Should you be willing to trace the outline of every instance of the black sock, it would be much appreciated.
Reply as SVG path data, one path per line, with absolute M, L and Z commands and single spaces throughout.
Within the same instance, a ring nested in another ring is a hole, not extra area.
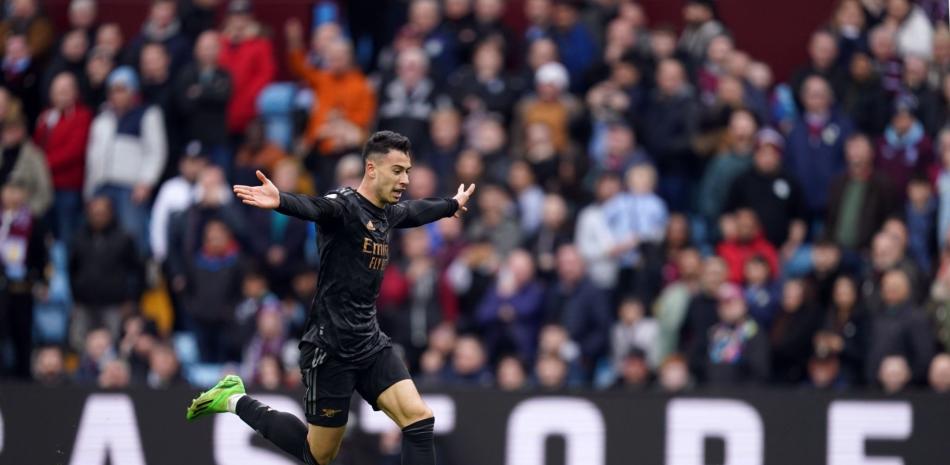
M 301 460 L 307 465 L 318 465 L 310 453 L 307 438 L 307 426 L 295 416 L 289 413 L 274 410 L 246 395 L 239 399 L 235 410 L 238 416 L 246 423 L 267 439 L 289 454 Z
M 402 429 L 402 465 L 435 465 L 435 453 L 433 437 L 434 418 L 428 418 L 412 424 Z

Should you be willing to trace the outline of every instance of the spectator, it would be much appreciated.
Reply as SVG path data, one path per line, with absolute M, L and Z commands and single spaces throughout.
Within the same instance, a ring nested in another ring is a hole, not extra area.
M 20 180 L 11 180 L 0 186 L 0 242 L 3 252 L 0 256 L 0 277 L 4 278 L 0 286 L 0 320 L 6 328 L 0 334 L 0 354 L 4 355 L 4 363 L 0 364 L 0 369 L 5 368 L 7 359 L 14 361 L 10 373 L 15 377 L 28 379 L 30 375 L 30 363 L 32 344 L 33 308 L 35 295 L 45 294 L 45 269 L 47 265 L 47 251 L 44 242 L 44 225 L 38 217 L 31 213 L 27 203 L 28 191 Z
M 277 164 L 289 156 L 282 148 L 267 139 L 263 119 L 254 119 L 248 123 L 244 135 L 243 143 L 238 147 L 234 162 L 234 182 L 252 184 L 256 178 L 255 171 L 260 170 L 267 172 L 273 172 Z M 318 185 L 317 187 L 325 192 L 331 189 L 329 185 Z
M 591 374 L 596 364 L 607 352 L 609 342 L 607 338 L 612 319 L 608 297 L 605 291 L 598 289 L 586 276 L 584 263 L 576 247 L 570 243 L 557 247 L 557 280 L 547 289 L 544 306 L 546 314 L 545 321 L 563 326 L 567 336 L 579 346 L 581 367 L 585 372 L 585 376 Z
M 619 242 L 632 243 L 634 248 L 619 256 L 620 266 L 618 287 L 650 301 L 654 297 L 651 290 L 647 289 L 650 277 L 643 269 L 651 254 L 655 253 L 663 237 L 668 219 L 668 212 L 665 202 L 653 191 L 656 187 L 657 175 L 652 165 L 636 165 L 626 173 L 628 192 L 619 194 L 605 204 L 604 213 L 612 235 Z
M 938 202 L 937 233 L 938 245 L 942 249 L 946 246 L 948 239 L 948 232 L 950 232 L 950 131 L 942 131 L 940 140 L 941 142 L 939 147 L 940 165 L 937 170 L 936 183 L 936 193 Z
M 274 292 L 281 298 L 290 293 L 290 281 L 295 270 L 303 266 L 305 244 L 308 234 L 307 224 L 294 218 L 289 218 L 274 211 L 254 209 L 247 212 L 247 222 L 250 230 L 247 235 L 251 240 L 251 250 L 257 261 L 263 265 L 263 270 L 268 282 L 272 283 Z M 281 192 L 297 192 L 300 175 L 300 167 L 296 161 L 288 159 L 277 164 L 271 174 L 272 181 Z
M 840 100 L 845 94 L 847 78 L 845 71 L 839 64 L 839 54 L 838 43 L 835 37 L 829 30 L 818 30 L 811 35 L 808 49 L 809 63 L 799 68 L 791 77 L 790 84 L 795 95 L 804 100 L 802 92 L 805 80 L 811 76 L 820 76 L 829 84 L 835 97 Z M 804 110 L 803 101 L 799 100 L 798 104 L 800 109 Z
M 124 54 L 124 37 L 121 29 L 118 23 L 111 22 L 103 24 L 97 29 L 93 48 L 99 50 L 104 54 L 110 57 L 110 59 L 118 60 L 122 58 Z
M 808 385 L 814 389 L 827 391 L 831 390 L 838 391 L 847 386 L 841 375 L 841 365 L 840 361 L 835 355 L 827 354 L 812 356 L 809 360 L 807 365 L 808 379 Z
M 125 53 L 124 62 L 128 64 L 138 64 L 146 46 L 156 44 L 161 46 L 166 50 L 169 60 L 169 75 L 176 75 L 189 59 L 191 50 L 191 41 L 182 29 L 182 25 L 177 13 L 178 2 L 174 0 L 152 0 L 147 17 L 138 36 L 132 39 Z
M 780 309 L 781 297 L 781 286 L 777 279 L 771 276 L 769 262 L 761 255 L 754 255 L 745 262 L 743 269 L 744 296 L 749 314 L 765 331 L 771 328 L 773 320 Z
M 659 355 L 659 338 L 661 330 L 656 320 L 648 315 L 642 302 L 632 298 L 628 298 L 621 301 L 617 313 L 618 317 L 610 331 L 611 361 L 615 368 L 622 370 L 632 350 L 638 350 L 643 360 L 650 367 L 658 367 L 660 362 Z
M 922 9 L 909 0 L 887 0 L 886 5 L 886 15 L 883 23 L 896 29 L 896 40 L 899 52 L 902 56 L 915 55 L 928 59 L 932 56 L 932 49 L 934 32 L 930 21 Z
M 498 361 L 496 375 L 497 387 L 503 391 L 512 392 L 523 391 L 527 389 L 528 385 L 524 367 L 522 363 L 517 357 L 511 356 L 507 356 Z
M 171 215 L 168 228 L 168 251 L 166 262 L 172 290 L 177 293 L 184 291 L 187 265 L 193 258 L 201 252 L 206 224 L 214 220 L 223 221 L 232 234 L 240 237 L 246 229 L 246 223 L 240 205 L 232 201 L 234 197 L 220 169 L 209 165 L 200 173 L 195 191 L 195 199 L 187 209 Z
M 932 185 L 926 177 L 919 176 L 911 179 L 907 189 L 907 200 L 905 208 L 905 215 L 908 234 L 908 253 L 925 276 L 931 276 L 934 269 L 932 257 L 936 256 L 936 219 L 937 211 L 936 200 L 933 195 Z
M 900 355 L 889 355 L 882 360 L 878 372 L 877 380 L 885 393 L 891 395 L 897 394 L 903 391 L 912 380 L 912 373 L 906 358 Z
M 693 63 L 701 62 L 708 48 L 709 43 L 713 38 L 726 33 L 725 27 L 716 19 L 715 3 L 710 0 L 690 0 L 684 4 L 682 13 L 685 26 L 679 40 L 678 46 L 679 50 L 687 55 Z
M 727 270 L 725 262 L 717 256 L 710 256 L 705 259 L 699 277 L 699 289 L 691 297 L 687 306 L 685 317 L 677 328 L 679 333 L 676 339 L 678 351 L 687 354 L 692 354 L 706 350 L 705 343 L 707 334 L 717 321 L 718 291 L 727 280 Z
M 878 141 L 878 157 L 876 163 L 877 167 L 890 179 L 896 190 L 902 194 L 906 194 L 908 181 L 915 175 L 928 175 L 934 163 L 931 140 L 927 135 L 923 124 L 916 118 L 915 114 L 918 104 L 912 96 L 900 96 L 895 103 L 895 110 L 883 135 Z
M 128 362 L 132 379 L 138 384 L 146 384 L 148 380 L 149 369 L 151 354 L 156 345 L 160 343 L 157 326 L 151 321 L 147 320 L 141 316 L 133 315 L 125 319 L 122 324 L 123 328 L 123 333 L 118 345 L 117 356 Z
M 630 392 L 642 392 L 650 388 L 654 380 L 645 351 L 638 347 L 633 347 L 624 355 L 617 366 L 619 377 L 613 387 L 616 390 L 622 390 Z
M 241 370 L 245 377 L 252 379 L 258 379 L 262 374 L 263 360 L 268 357 L 280 357 L 287 343 L 286 326 L 279 308 L 275 306 L 263 306 L 253 317 L 255 328 L 250 339 L 240 342 L 243 349 Z M 231 341 L 232 344 L 240 341 Z
M 752 209 L 741 209 L 735 212 L 734 218 L 725 221 L 735 221 L 735 234 L 723 233 L 724 239 L 717 247 L 717 252 L 727 264 L 729 281 L 736 284 L 742 284 L 744 268 L 747 261 L 756 256 L 763 257 L 769 266 L 769 274 L 773 279 L 779 275 L 779 262 L 776 250 L 767 240 L 761 230 L 759 221 Z
M 80 31 L 86 36 L 88 43 L 92 44 L 95 40 L 97 31 L 100 26 L 97 17 L 98 12 L 96 0 L 70 0 L 67 13 L 69 25 L 70 29 Z
M 12 94 L 18 98 L 22 105 L 22 110 L 26 117 L 27 124 L 34 124 L 41 108 L 40 95 L 40 80 L 41 76 L 40 65 L 36 56 L 32 54 L 28 45 L 26 36 L 17 34 L 6 36 L 2 61 L 2 74 L 0 74 L 0 84 Z
M 273 81 L 276 73 L 276 64 L 271 42 L 262 32 L 261 27 L 253 17 L 250 0 L 231 0 L 227 8 L 227 13 L 221 33 L 221 50 L 219 58 L 221 67 L 230 74 L 232 81 L 232 95 L 229 101 L 227 121 L 230 134 L 238 140 L 250 121 L 255 117 L 257 97 L 263 88 Z
M 497 280 L 485 296 L 478 309 L 478 323 L 489 353 L 495 355 L 502 353 L 507 345 L 520 357 L 525 360 L 531 360 L 536 346 L 538 333 L 543 314 L 543 287 L 534 278 L 535 271 L 530 254 L 520 248 L 510 254 L 504 267 L 499 271 Z
M 165 389 L 185 384 L 178 359 L 174 349 L 171 345 L 165 344 L 158 344 L 151 350 L 149 361 L 149 371 L 147 375 L 146 382 L 149 388 L 156 389 Z
M 636 143 L 636 135 L 633 128 L 623 123 L 612 122 L 604 124 L 603 133 L 603 143 L 597 143 L 592 140 L 592 148 L 589 152 L 595 172 L 610 172 L 620 176 L 636 165 L 646 163 L 651 163 L 651 159 L 644 149 Z M 599 125 L 595 123 L 594 135 L 596 139 Z M 597 89 L 593 89 L 587 100 L 598 97 L 590 97 Z
M 733 40 L 727 35 L 720 35 L 715 37 L 709 42 L 703 61 L 694 72 L 699 102 L 706 107 L 712 107 L 716 101 L 717 91 L 721 85 L 721 79 L 728 76 L 726 65 L 727 60 L 732 57 L 735 52 Z
M 38 0 L 15 0 L 8 3 L 3 20 L 0 24 L 0 38 L 4 41 L 17 34 L 23 34 L 30 54 L 41 61 L 45 59 L 54 45 L 55 37 L 54 27 L 46 16 L 41 13 Z
M 128 363 L 120 359 L 112 359 L 105 363 L 97 380 L 97 388 L 105 390 L 120 390 L 128 388 L 131 383 L 131 375 Z
M 475 35 L 474 42 L 479 43 L 487 41 L 492 41 L 503 44 L 508 53 L 506 61 L 511 63 L 515 49 L 518 44 L 515 40 L 514 34 L 508 26 L 503 22 L 506 2 L 499 0 L 474 0 L 474 16 L 475 22 L 474 27 Z
M 883 86 L 878 71 L 874 69 L 874 64 L 870 56 L 865 51 L 856 51 L 852 55 L 849 67 L 849 78 L 846 82 L 843 95 L 841 97 L 841 108 L 854 123 L 857 131 L 867 134 L 879 134 L 883 132 L 886 125 L 889 111 L 888 95 Z
M 471 51 L 476 35 L 474 28 L 474 16 L 472 12 L 472 0 L 448 0 L 444 2 L 443 11 L 443 22 L 444 26 L 454 38 L 459 48 L 458 53 L 460 57 L 467 58 L 471 55 Z
M 544 354 L 539 357 L 535 366 L 535 377 L 537 381 L 537 386 L 544 391 L 557 391 L 565 389 L 568 384 L 568 365 L 564 360 L 557 356 L 552 354 Z
M 182 137 L 200 142 L 203 149 L 215 164 L 226 170 L 230 170 L 232 163 L 232 153 L 228 138 L 227 119 L 227 108 L 233 92 L 232 76 L 220 65 L 221 47 L 221 37 L 216 31 L 205 31 L 198 37 L 194 49 L 194 62 L 186 66 L 177 78 L 175 86 L 176 104 L 182 118 Z
M 306 62 L 303 51 L 301 27 L 299 22 L 292 20 L 286 26 L 288 49 L 288 65 L 293 74 L 308 84 L 315 94 L 305 135 L 307 145 L 313 147 L 319 160 L 318 165 L 322 179 L 330 179 L 335 163 L 349 150 L 358 147 L 365 138 L 374 117 L 376 105 L 376 97 L 365 76 L 353 63 L 352 45 L 344 39 L 335 40 L 326 47 L 325 62 L 322 68 L 313 67 Z
M 882 85 L 890 97 L 895 94 L 901 89 L 901 83 L 903 63 L 898 55 L 896 30 L 892 25 L 882 24 L 871 30 L 869 37 L 869 43 L 876 70 L 881 77 Z
M 752 157 L 756 144 L 756 136 L 758 129 L 758 124 L 754 115 L 746 110 L 738 110 L 732 112 L 720 152 L 707 165 L 698 189 L 698 209 L 705 219 L 708 228 L 713 229 L 719 217 L 724 210 L 733 180 L 746 171 L 752 166 Z
M 76 76 L 83 76 L 86 63 L 86 56 L 90 48 L 86 32 L 76 29 L 67 33 L 60 43 L 58 52 L 44 69 L 42 75 L 42 80 L 38 87 L 39 96 L 43 105 L 48 105 L 50 100 L 51 84 L 54 78 L 63 72 L 67 72 Z
M 510 189 L 516 197 L 521 224 L 522 233 L 526 236 L 530 236 L 536 233 L 542 222 L 542 210 L 547 201 L 543 191 L 535 181 L 534 175 L 528 163 L 520 160 L 513 163 L 510 167 L 507 180 Z M 550 267 L 543 271 L 549 271 Z
M 444 78 L 457 68 L 457 61 L 459 57 L 458 46 L 456 38 L 450 29 L 444 24 L 440 7 L 440 2 L 436 0 L 413 0 L 409 6 L 407 25 L 405 27 L 411 29 L 413 33 L 418 35 L 421 40 L 421 47 L 428 54 L 434 75 Z
M 432 168 L 437 176 L 439 190 L 451 189 L 448 180 L 451 176 L 462 149 L 461 126 L 461 116 L 457 111 L 451 108 L 443 108 L 435 111 L 431 114 L 429 134 L 432 142 L 430 147 L 419 150 L 415 152 L 416 159 Z
M 884 371 L 885 360 L 894 355 L 902 357 L 910 368 L 908 378 L 917 383 L 926 380 L 928 367 L 934 354 L 933 333 L 925 314 L 912 302 L 911 281 L 903 270 L 890 270 L 883 275 L 881 289 L 881 307 L 871 315 L 868 336 L 869 346 L 867 354 L 865 372 L 868 379 L 880 379 L 874 376 Z
M 234 325 L 234 310 L 240 295 L 242 267 L 242 253 L 231 231 L 226 224 L 218 220 L 212 220 L 207 222 L 203 230 L 202 248 L 196 254 L 187 256 L 186 269 L 186 281 L 183 294 L 183 302 L 191 320 L 198 343 L 200 357 L 203 362 L 219 363 L 236 359 L 229 335 L 229 330 Z
M 928 379 L 931 389 L 935 392 L 943 394 L 950 392 L 950 354 L 942 353 L 935 356 L 930 366 Z
M 656 162 L 660 177 L 659 192 L 672 210 L 684 210 L 687 206 L 690 196 L 689 182 L 692 176 L 691 170 L 694 159 L 690 142 L 696 130 L 698 111 L 693 91 L 687 80 L 684 66 L 674 59 L 667 59 L 659 62 L 656 73 L 656 89 L 649 96 L 644 110 L 650 117 L 643 120 L 639 132 L 644 146 Z M 705 6 L 698 6 L 699 2 L 692 2 L 687 9 L 709 8 Z
M 180 123 L 181 119 L 175 106 L 175 89 L 172 77 L 169 58 L 167 50 L 160 43 L 150 43 L 142 47 L 138 67 L 139 75 L 141 79 L 141 96 L 143 104 L 159 108 L 162 112 L 167 143 L 170 148 L 171 163 L 166 164 L 166 169 L 177 165 L 177 161 L 172 156 L 178 154 L 179 139 L 182 131 Z
M 401 51 L 397 57 L 395 77 L 381 85 L 380 90 L 378 113 L 378 129 L 395 131 L 404 135 L 422 147 L 429 146 L 431 142 L 428 137 L 429 118 L 434 110 L 446 103 L 435 82 L 428 76 L 429 70 L 428 55 L 422 50 L 415 47 Z
M 510 154 L 506 130 L 500 117 L 496 115 L 485 115 L 470 122 L 472 131 L 468 136 L 469 146 L 478 153 L 484 166 L 484 177 L 487 182 L 502 184 L 508 180 L 513 158 Z
M 86 335 L 75 376 L 77 383 L 87 385 L 96 383 L 106 364 L 116 358 L 116 354 L 113 345 L 113 341 L 108 330 L 101 328 L 91 330 L 87 335 Z
M 511 109 L 514 105 L 518 90 L 513 83 L 504 73 L 504 55 L 502 45 L 496 42 L 490 41 L 479 44 L 475 47 L 471 66 L 458 70 L 449 77 L 448 82 L 449 91 L 455 106 L 463 110 L 465 114 L 477 114 L 483 112 L 501 114 L 506 122 L 511 120 Z
M 24 191 L 26 195 L 25 201 L 31 214 L 38 217 L 43 216 L 49 208 L 53 198 L 53 187 L 43 151 L 30 140 L 24 116 L 17 105 L 13 102 L 4 115 L 0 115 L 2 126 L 0 133 L 0 186 L 15 181 Z
M 911 55 L 904 58 L 903 77 L 903 89 L 900 95 L 904 96 L 913 97 L 917 104 L 913 112 L 917 119 L 922 124 L 924 129 L 929 136 L 934 136 L 940 128 L 940 121 L 938 121 L 939 105 L 939 98 L 937 93 L 931 86 L 928 80 L 929 70 L 929 64 L 923 57 Z
M 770 373 L 768 340 L 766 334 L 755 322 L 747 316 L 745 303 L 740 288 L 732 284 L 724 284 L 717 294 L 718 302 L 718 321 L 710 327 L 708 333 L 702 333 L 695 350 L 690 358 L 690 365 L 700 380 L 714 387 L 722 387 L 749 384 L 753 385 L 767 382 Z
M 824 354 L 835 356 L 840 361 L 840 371 L 842 380 L 849 385 L 862 385 L 864 380 L 864 359 L 867 348 L 868 311 L 860 298 L 855 280 L 848 276 L 840 276 L 835 282 L 831 305 L 828 308 L 824 324 L 814 338 L 814 349 L 817 356 Z
M 108 93 L 107 79 L 115 67 L 115 62 L 111 53 L 100 47 L 97 47 L 90 50 L 82 76 L 80 80 L 82 100 L 93 110 L 97 110 L 101 108 L 107 99 Z
M 598 47 L 593 35 L 581 20 L 580 10 L 583 6 L 582 2 L 574 0 L 553 0 L 552 21 L 549 35 L 555 43 L 559 51 L 560 59 L 568 71 L 571 91 L 580 94 L 586 91 L 587 83 L 585 79 L 587 73 L 594 63 L 595 58 L 598 54 Z
M 179 159 L 178 166 L 179 175 L 164 182 L 158 191 L 152 209 L 151 219 L 149 223 L 150 231 L 149 237 L 152 257 L 161 263 L 166 259 L 168 252 L 168 238 L 171 215 L 185 210 L 190 207 L 195 200 L 195 191 L 199 175 L 207 164 L 207 157 L 204 152 L 204 148 L 200 142 L 193 141 L 185 145 L 185 155 Z
M 587 264 L 589 274 L 593 283 L 602 289 L 613 289 L 616 283 L 619 266 L 619 262 L 616 257 L 636 246 L 628 241 L 622 242 L 616 241 L 612 235 L 605 211 L 606 204 L 613 198 L 619 194 L 622 187 L 619 177 L 611 173 L 606 173 L 599 176 L 594 187 L 596 200 L 581 211 L 578 216 L 576 224 L 575 241 L 582 257 Z
M 467 236 L 471 239 L 485 237 L 491 242 L 499 255 L 506 256 L 522 243 L 520 229 L 514 216 L 514 209 L 511 201 L 504 190 L 494 185 L 490 185 L 481 188 L 481 193 L 478 199 L 479 216 L 468 225 Z
M 76 75 L 66 72 L 55 75 L 50 88 L 50 107 L 40 115 L 32 139 L 46 155 L 47 164 L 51 173 L 54 192 L 53 215 L 55 237 L 62 241 L 70 240 L 79 226 L 81 219 L 80 207 L 86 159 L 86 151 L 93 114 L 88 107 L 79 101 L 79 89 Z
M 488 366 L 485 350 L 478 338 L 469 335 L 459 337 L 456 343 L 452 356 L 452 364 L 449 375 L 449 383 L 460 386 L 489 387 L 492 383 L 492 374 Z
M 693 385 L 693 381 L 691 377 L 686 359 L 677 353 L 665 358 L 658 371 L 658 383 L 663 392 L 674 394 L 681 393 L 691 389 Z
M 260 358 L 258 373 L 255 378 L 252 378 L 252 383 L 266 390 L 273 391 L 279 390 L 286 385 L 285 379 L 284 369 L 278 357 L 274 355 L 268 355 Z
M 679 334 L 686 318 L 690 302 L 701 290 L 701 277 L 702 260 L 698 250 L 694 248 L 688 248 L 678 252 L 675 256 L 676 267 L 678 275 L 676 280 L 665 286 L 654 303 L 652 310 L 659 326 L 659 330 L 656 343 L 656 360 L 664 360 L 679 347 Z
M 64 386 L 68 384 L 68 380 L 65 371 L 64 355 L 62 349 L 57 346 L 44 346 L 34 350 L 32 374 L 33 372 L 33 380 L 43 386 L 50 387 Z
M 513 128 L 514 139 L 513 144 L 515 152 L 522 150 L 523 140 L 529 128 L 535 123 L 543 123 L 549 127 L 554 148 L 557 153 L 563 153 L 571 149 L 570 126 L 580 115 L 582 110 L 581 103 L 567 91 L 569 83 L 569 76 L 565 67 L 558 63 L 547 63 L 538 68 L 534 76 L 534 92 L 523 97 L 516 106 Z
M 805 281 L 793 279 L 785 282 L 783 288 L 781 310 L 777 315 L 770 331 L 771 353 L 771 363 L 773 379 L 779 383 L 795 385 L 805 381 L 809 360 L 813 350 L 813 339 L 822 323 L 821 309 L 814 305 L 809 297 Z
M 541 224 L 537 231 L 525 240 L 524 247 L 534 255 L 539 275 L 546 283 L 555 279 L 556 257 L 559 248 L 571 242 L 571 232 L 567 228 L 569 222 L 567 207 L 563 198 L 555 194 L 548 194 L 543 200 Z
M 74 347 L 80 347 L 87 333 L 93 328 L 103 327 L 109 331 L 113 340 L 118 340 L 123 319 L 132 315 L 143 290 L 144 268 L 139 258 L 133 237 L 119 228 L 115 219 L 113 205 L 108 197 L 101 196 L 91 199 L 86 207 L 87 222 L 76 234 L 69 249 L 69 272 L 72 295 L 75 303 L 70 321 L 70 341 Z
M 802 114 L 788 135 L 785 164 L 792 175 L 798 178 L 802 185 L 805 203 L 811 222 L 816 221 L 821 218 L 827 209 L 829 188 L 832 180 L 846 169 L 843 155 L 845 142 L 852 132 L 851 122 L 833 108 L 834 96 L 828 82 L 820 76 L 810 76 L 804 81 L 800 95 L 803 109 Z
M 161 110 L 155 107 L 141 105 L 136 102 L 139 86 L 135 72 L 130 67 L 120 67 L 110 74 L 108 82 L 109 94 L 107 107 L 93 120 L 87 151 L 87 163 L 84 192 L 87 199 L 97 194 L 109 197 L 115 207 L 120 225 L 135 238 L 139 251 L 144 255 L 147 248 L 147 203 L 164 168 L 167 155 L 167 146 Z
M 838 48 L 838 66 L 847 66 L 853 62 L 853 56 L 861 51 L 866 50 L 868 46 L 868 40 L 866 28 L 868 19 L 866 18 L 864 10 L 860 0 L 845 0 L 838 3 L 832 22 L 832 30 L 836 36 Z
M 847 165 L 847 171 L 832 182 L 829 192 L 829 201 L 825 235 L 846 250 L 858 251 L 867 249 L 873 236 L 881 227 L 889 216 L 897 212 L 899 203 L 895 189 L 883 170 L 874 167 L 874 149 L 867 135 L 858 133 L 849 137 L 845 144 L 845 154 Z

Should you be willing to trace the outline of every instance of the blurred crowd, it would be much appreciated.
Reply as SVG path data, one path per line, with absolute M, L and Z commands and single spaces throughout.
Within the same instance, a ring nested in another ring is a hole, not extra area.
M 68 29 L 56 31 L 36 0 L 7 0 L 0 25 L 2 68 L 0 75 L 0 266 L 0 372 L 6 378 L 103 387 L 206 385 L 224 372 L 238 372 L 260 390 L 299 387 L 296 348 L 319 277 L 315 226 L 273 212 L 251 209 L 234 200 L 230 184 L 255 184 L 254 170 L 263 170 L 281 190 L 316 195 L 361 180 L 360 145 L 373 130 L 396 130 L 413 140 L 410 198 L 450 195 L 461 182 L 479 184 L 469 215 L 396 234 L 378 303 L 378 318 L 423 388 L 475 386 L 508 390 L 584 388 L 678 392 L 695 388 L 768 385 L 817 389 L 950 390 L 950 36 L 945 3 L 922 0 L 839 0 L 806 44 L 808 59 L 784 82 L 774 82 L 770 67 L 737 47 L 713 0 L 684 0 L 682 30 L 651 22 L 641 4 L 631 0 L 524 0 L 525 27 L 509 27 L 503 0 L 318 1 L 275 29 L 254 18 L 264 0 L 152 0 L 144 3 L 142 28 L 127 37 L 117 23 L 103 22 L 95 0 L 71 0 Z M 293 80 L 278 82 L 279 69 L 287 69 Z

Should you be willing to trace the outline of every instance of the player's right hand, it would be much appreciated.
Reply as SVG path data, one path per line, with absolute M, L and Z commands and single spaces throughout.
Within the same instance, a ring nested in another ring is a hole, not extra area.
M 277 208 L 280 204 L 280 195 L 279 191 L 273 183 L 258 169 L 256 175 L 263 185 L 259 186 L 253 186 L 235 185 L 233 188 L 234 193 L 241 199 L 243 203 L 260 208 L 273 209 Z

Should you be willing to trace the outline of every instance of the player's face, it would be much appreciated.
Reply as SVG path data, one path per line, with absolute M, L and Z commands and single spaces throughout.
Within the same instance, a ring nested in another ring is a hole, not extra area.
M 392 150 L 379 160 L 375 167 L 376 175 L 376 185 L 378 198 L 386 203 L 395 203 L 399 201 L 402 195 L 407 188 L 409 183 L 409 173 L 411 169 L 411 161 L 409 157 L 406 153 Z

